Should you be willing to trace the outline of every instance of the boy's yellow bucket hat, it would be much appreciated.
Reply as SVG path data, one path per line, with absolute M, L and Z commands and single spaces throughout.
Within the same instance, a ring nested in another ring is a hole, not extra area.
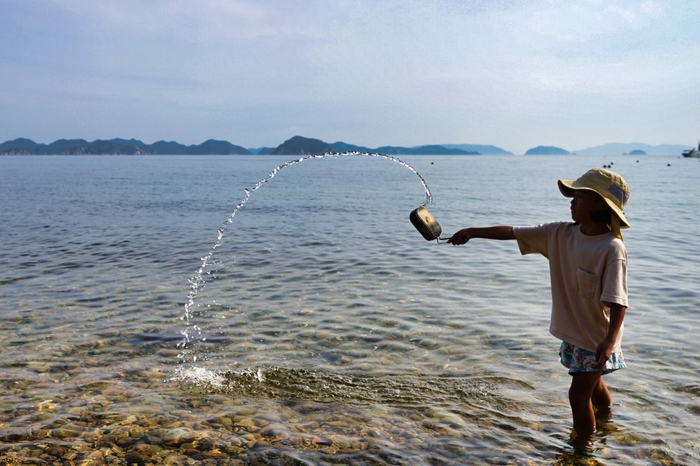
M 606 170 L 597 168 L 593 168 L 576 180 L 558 180 L 558 186 L 562 194 L 566 197 L 574 197 L 574 190 L 581 189 L 590 190 L 595 192 L 601 196 L 614 213 L 611 227 L 616 236 L 621 237 L 619 230 L 621 228 L 629 228 L 630 226 L 623 212 L 625 206 L 630 196 L 630 191 L 628 186 L 624 179 L 619 175 L 613 172 Z

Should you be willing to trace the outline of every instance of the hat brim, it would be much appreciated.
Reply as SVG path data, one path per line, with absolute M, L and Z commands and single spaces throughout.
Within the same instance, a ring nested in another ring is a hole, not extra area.
M 574 180 L 558 180 L 558 187 L 563 196 L 573 199 L 575 190 L 586 190 L 595 192 L 600 195 L 597 191 L 588 187 L 578 186 Z M 623 212 L 614 204 L 603 196 L 601 196 L 606 203 L 617 216 L 620 220 L 620 228 L 631 228 Z

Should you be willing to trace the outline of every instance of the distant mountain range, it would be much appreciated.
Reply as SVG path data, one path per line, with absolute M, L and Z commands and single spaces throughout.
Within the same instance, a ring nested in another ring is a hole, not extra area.
M 680 155 L 684 151 L 692 147 L 681 145 L 674 145 L 666 144 L 654 146 L 642 143 L 610 143 L 603 145 L 571 152 L 561 148 L 552 146 L 538 146 L 527 151 L 524 155 L 577 155 L 600 156 L 631 155 Z
M 359 146 L 343 142 L 327 143 L 320 140 L 299 136 L 295 136 L 274 148 L 265 148 L 249 149 L 220 140 L 210 140 L 198 145 L 185 145 L 172 141 L 159 141 L 149 145 L 135 139 L 125 139 L 97 140 L 90 142 L 84 139 L 58 140 L 48 144 L 41 144 L 25 138 L 20 138 L 0 144 L 0 154 L 11 155 L 138 155 L 243 155 L 249 154 L 266 155 L 301 155 L 331 152 L 351 152 L 351 151 L 397 155 L 469 155 L 492 154 L 511 154 L 494 146 L 462 145 L 429 145 L 413 147 L 385 146 L 374 148 Z
M 201 144 L 187 146 L 174 142 L 159 141 L 149 145 L 135 139 L 128 139 L 96 140 L 91 142 L 81 139 L 67 140 L 63 139 L 55 141 L 49 144 L 40 144 L 26 138 L 20 138 L 0 144 L 0 154 L 35 155 L 43 154 L 58 155 L 139 155 L 164 154 L 175 155 L 206 155 L 210 154 L 225 155 L 236 155 L 251 154 L 248 150 L 240 146 L 234 145 L 226 141 L 208 140 Z
M 511 155 L 513 153 L 492 145 L 454 144 L 425 145 L 412 147 L 386 146 L 371 148 L 342 142 L 328 143 L 318 139 L 295 136 L 276 147 L 252 148 L 248 149 L 226 141 L 210 139 L 198 145 L 184 145 L 174 141 L 158 141 L 152 144 L 146 144 L 136 139 L 125 139 L 97 140 L 90 142 L 83 139 L 61 139 L 48 144 L 41 144 L 25 138 L 19 138 L 0 144 L 0 154 L 5 155 L 251 155 L 305 155 L 329 152 L 353 152 L 380 153 L 390 155 Z M 525 155 L 553 155 L 570 154 L 612 156 L 617 155 L 678 155 L 691 147 L 680 145 L 666 145 L 652 146 L 641 143 L 612 143 L 572 152 L 554 146 L 538 146 L 527 151 Z
M 385 146 L 374 148 L 359 146 L 343 142 L 327 143 L 317 139 L 310 139 L 299 136 L 295 136 L 268 153 L 275 155 L 300 155 L 329 152 L 349 152 L 380 153 L 390 155 L 480 155 L 481 153 L 477 151 L 473 151 L 457 148 L 450 148 L 440 145 L 429 145 L 413 147 Z M 258 154 L 263 154 L 268 152 L 259 151 Z
M 676 155 L 680 156 L 682 152 L 692 148 L 692 146 L 665 144 L 654 146 L 642 143 L 610 143 L 586 149 L 574 151 L 575 155 L 598 155 L 602 156 L 611 155 Z

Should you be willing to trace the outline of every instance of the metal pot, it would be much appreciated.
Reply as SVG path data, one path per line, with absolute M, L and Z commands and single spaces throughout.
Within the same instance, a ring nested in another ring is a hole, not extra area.
M 442 238 L 440 238 L 442 231 L 441 226 L 424 205 L 422 205 L 411 212 L 409 216 L 410 221 L 414 226 L 422 235 L 427 241 L 438 240 L 438 244 Z

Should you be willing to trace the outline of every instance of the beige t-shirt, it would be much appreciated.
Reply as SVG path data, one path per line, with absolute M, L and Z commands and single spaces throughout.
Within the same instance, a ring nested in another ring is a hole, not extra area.
M 550 266 L 552 305 L 550 333 L 560 339 L 594 353 L 598 345 L 607 335 L 610 313 L 609 302 L 628 307 L 627 278 L 627 253 L 624 243 L 611 233 L 589 237 L 580 232 L 579 224 L 563 222 L 526 227 L 514 227 L 514 233 L 522 254 L 539 253 L 548 258 Z M 613 350 L 619 351 L 624 328 L 620 328 Z

